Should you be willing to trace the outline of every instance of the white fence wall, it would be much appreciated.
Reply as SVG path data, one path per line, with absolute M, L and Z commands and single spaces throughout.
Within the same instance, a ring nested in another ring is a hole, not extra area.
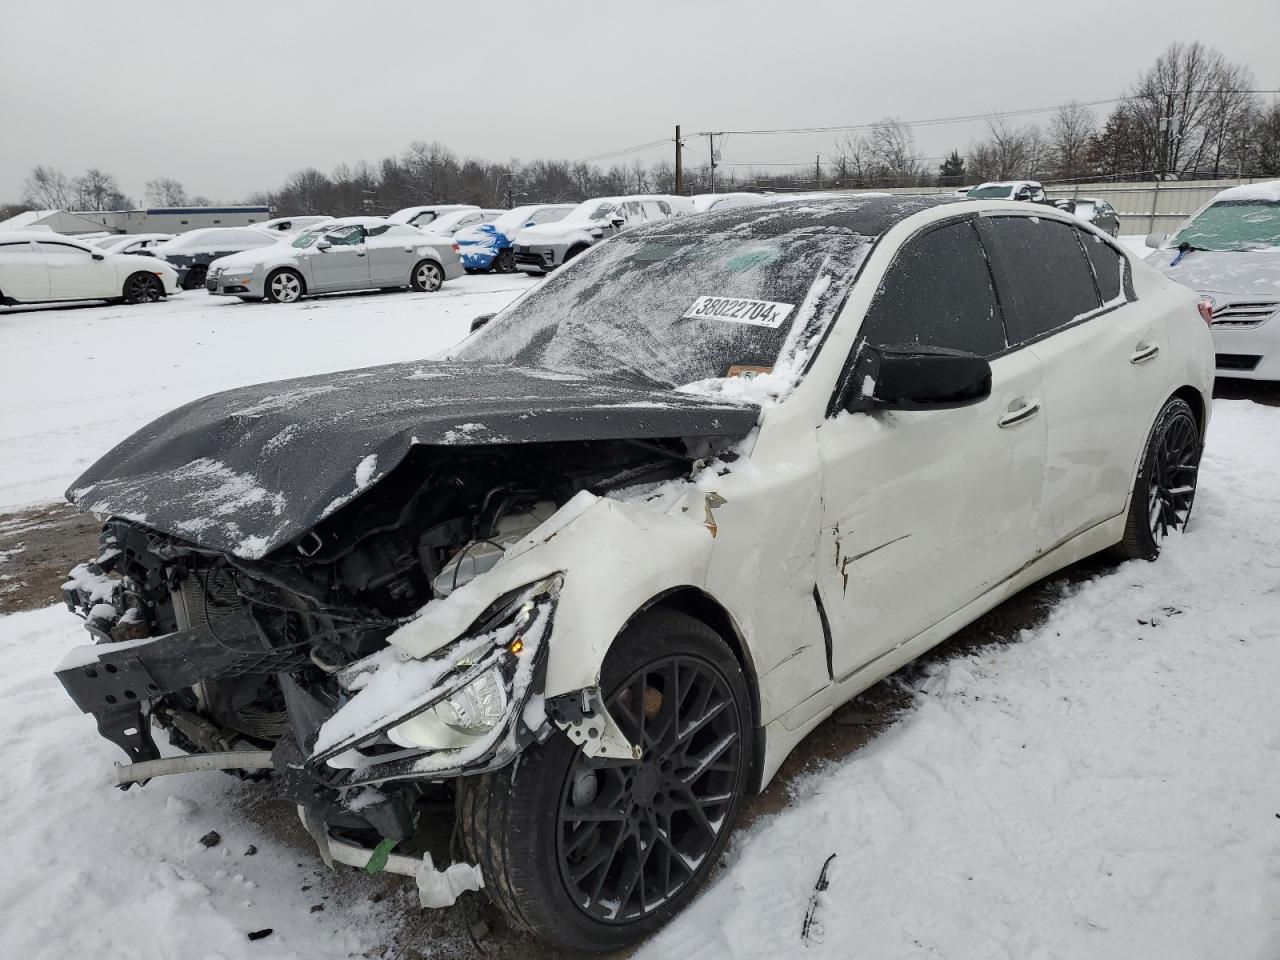
M 1153 232 L 1171 233 L 1186 218 L 1220 191 L 1235 185 L 1258 182 L 1258 178 L 1190 181 L 1086 183 L 1076 184 L 1047 184 L 1044 189 L 1050 198 L 1096 197 L 1109 201 L 1120 216 L 1120 233 L 1125 234 L 1143 235 Z M 915 187 L 911 188 L 895 188 L 882 191 L 896 194 L 953 193 L 954 187 Z

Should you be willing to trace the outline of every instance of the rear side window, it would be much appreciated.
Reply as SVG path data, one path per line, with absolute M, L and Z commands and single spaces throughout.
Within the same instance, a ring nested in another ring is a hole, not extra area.
M 1006 308 L 1005 320 L 1011 344 L 1026 342 L 1067 325 L 1081 316 L 1099 308 L 1100 302 L 1089 262 L 1072 226 L 1048 218 L 993 215 L 986 222 L 1001 262 L 1000 289 Z
M 972 224 L 967 221 L 947 225 L 908 241 L 891 264 L 871 304 L 862 325 L 862 336 L 873 345 L 920 345 L 953 348 L 988 357 L 1005 350 L 1006 342 L 999 309 L 984 251 Z
M 1122 298 L 1123 281 L 1126 264 L 1125 258 L 1114 248 L 1100 237 L 1085 231 L 1079 231 L 1079 239 L 1085 250 L 1093 270 L 1095 279 L 1104 305 L 1112 304 Z

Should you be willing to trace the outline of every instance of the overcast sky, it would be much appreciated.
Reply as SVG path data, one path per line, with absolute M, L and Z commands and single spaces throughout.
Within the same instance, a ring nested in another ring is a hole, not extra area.
M 149 178 L 176 177 L 191 191 L 229 202 L 278 185 L 293 171 L 397 154 L 412 140 L 441 140 L 459 153 L 494 159 L 548 157 L 579 159 L 670 136 L 677 122 L 687 131 L 855 124 L 893 114 L 907 121 L 1115 97 L 1170 41 L 1200 39 L 1254 69 L 1260 89 L 1280 88 L 1280 3 L 1275 0 L 1164 0 L 1157 4 L 1102 0 L 1055 3 L 913 0 L 866 2 L 719 0 L 531 0 L 482 4 L 387 0 L 229 0 L 195 5 L 66 0 L 4 0 L 5 51 L 0 60 L 0 202 L 17 201 L 29 168 L 43 162 L 75 176 L 91 165 L 116 174 L 125 192 L 139 200 Z M 815 152 L 831 153 L 834 135 L 735 136 L 724 144 L 725 161 L 812 161 Z M 917 145 L 929 157 L 963 147 L 980 133 L 980 123 L 918 128 Z M 672 154 L 667 144 L 622 159 L 652 160 Z M 705 139 L 688 145 L 705 153 Z

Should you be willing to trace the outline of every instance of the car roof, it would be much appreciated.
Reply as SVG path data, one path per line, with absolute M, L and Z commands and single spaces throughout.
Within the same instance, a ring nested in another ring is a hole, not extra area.
M 674 218 L 628 232 L 626 236 L 695 236 L 743 228 L 754 235 L 777 235 L 804 228 L 846 231 L 869 237 L 878 237 L 902 220 L 917 213 L 947 204 L 963 204 L 976 209 L 981 205 L 973 201 L 947 194 L 933 195 L 910 195 L 792 199 L 776 201 L 767 205 L 736 207 L 723 211 L 713 210 L 695 217 Z
M 0 243 L 10 243 L 35 241 L 54 242 L 70 242 L 81 246 L 90 247 L 89 241 L 81 240 L 75 237 L 61 234 L 46 230 L 5 230 L 0 232 Z

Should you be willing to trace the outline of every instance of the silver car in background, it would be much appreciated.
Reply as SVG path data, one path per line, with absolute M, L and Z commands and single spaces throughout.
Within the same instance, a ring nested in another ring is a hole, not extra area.
M 210 265 L 205 286 L 211 294 L 233 296 L 248 301 L 293 302 L 305 296 L 344 291 L 408 288 L 431 293 L 445 282 L 464 274 L 457 246 L 450 238 L 430 235 L 415 228 L 376 217 L 351 217 L 334 220 L 267 247 L 221 258 Z

